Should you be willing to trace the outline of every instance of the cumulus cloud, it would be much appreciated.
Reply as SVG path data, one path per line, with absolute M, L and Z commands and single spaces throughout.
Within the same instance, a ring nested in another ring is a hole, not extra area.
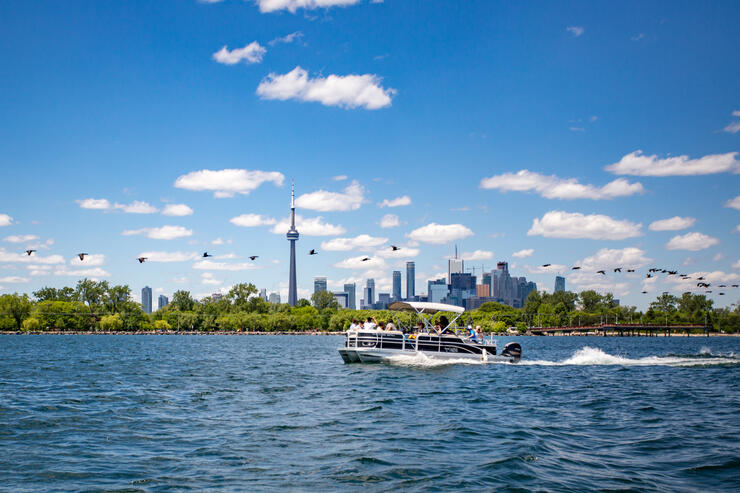
M 239 48 L 229 51 L 226 45 L 212 55 L 213 59 L 219 63 L 229 65 L 233 65 L 243 61 L 248 64 L 259 63 L 261 62 L 266 51 L 267 50 L 256 41 L 254 41 L 241 48 Z
M 313 218 L 305 218 L 300 215 L 296 214 L 296 227 L 301 235 L 314 236 L 337 236 L 345 233 L 346 229 L 340 225 L 335 225 L 325 222 L 322 216 L 318 216 Z M 271 232 L 275 234 L 286 234 L 290 227 L 290 218 L 285 218 L 276 223 Z
M 696 219 L 691 217 L 687 217 L 673 216 L 675 217 L 654 221 L 649 225 L 649 229 L 653 231 L 671 231 L 684 229 L 690 227 L 695 223 Z
M 525 268 L 529 273 L 534 274 L 551 274 L 561 272 L 565 270 L 566 266 L 562 264 L 552 264 L 546 267 L 541 265 L 535 266 L 526 265 Z
M 235 225 L 243 227 L 254 227 L 266 225 L 273 225 L 277 223 L 276 219 L 258 214 L 253 214 L 243 214 L 230 219 L 230 222 Z
M 106 199 L 86 198 L 88 199 L 82 199 L 76 200 L 80 207 L 84 209 L 103 210 L 108 210 L 112 208 L 112 204 Z
M 511 191 L 534 192 L 546 198 L 555 199 L 584 199 L 601 200 L 634 195 L 645 192 L 642 184 L 638 182 L 632 183 L 622 178 L 614 180 L 601 187 L 588 184 L 580 184 L 576 178 L 563 179 L 553 175 L 548 176 L 524 169 L 516 173 L 506 173 L 482 179 L 479 186 L 484 189 L 497 189 L 503 191 Z
M 605 166 L 606 170 L 619 175 L 648 176 L 688 176 L 730 172 L 736 173 L 740 172 L 740 161 L 736 160 L 737 152 L 722 154 L 709 155 L 699 158 L 691 159 L 686 155 L 665 158 L 661 159 L 657 155 L 645 156 L 641 150 L 637 150 L 621 158 L 619 162 Z
M 676 276 L 670 276 L 664 279 L 668 282 L 674 285 L 681 291 L 686 291 L 697 290 L 696 281 L 697 277 L 703 277 L 705 282 L 711 283 L 728 283 L 737 281 L 740 277 L 738 274 L 731 273 L 727 273 L 723 271 L 698 271 L 689 273 L 687 278 L 683 278 Z
M 389 248 L 384 249 L 376 251 L 374 255 L 382 258 L 391 259 L 396 259 L 413 258 L 419 255 L 420 251 L 418 248 L 414 248 L 409 245 L 408 246 L 404 246 L 395 251 Z
M 150 214 L 158 212 L 157 208 L 144 201 L 135 201 L 129 204 L 112 203 L 106 199 L 87 198 L 86 199 L 75 200 L 81 208 L 85 209 L 109 211 L 116 210 L 120 210 L 126 213 L 143 214 Z
M 476 250 L 472 252 L 464 252 L 459 256 L 464 260 L 470 261 L 481 260 L 491 260 L 494 256 L 494 252 L 490 251 L 482 250 Z
M 364 201 L 365 189 L 356 181 L 352 181 L 344 190 L 342 193 L 332 192 L 321 190 L 301 195 L 295 199 L 296 207 L 300 208 L 325 212 L 330 211 L 346 211 L 359 209 Z
M 87 254 L 81 262 L 80 257 L 76 256 L 70 259 L 69 264 L 73 266 L 84 266 L 88 267 L 99 266 L 103 265 L 105 262 L 105 254 Z
M 293 42 L 303 37 L 303 33 L 300 31 L 296 31 L 285 36 L 276 38 L 270 41 L 269 43 L 271 46 L 280 43 L 284 43 L 288 44 Z
M 201 257 L 196 252 L 189 252 L 175 251 L 171 252 L 163 251 L 147 251 L 139 253 L 138 257 L 143 257 L 147 258 L 147 262 L 163 262 L 167 263 L 172 262 L 181 262 L 193 260 Z
M 337 181 L 343 181 L 348 179 L 348 176 L 343 174 L 341 175 L 337 175 L 333 177 L 332 176 L 332 180 Z
M 8 226 L 12 224 L 12 217 L 6 214 L 0 214 L 0 227 L 4 226 Z
M 409 196 L 406 195 L 392 199 L 385 199 L 381 202 L 377 205 L 382 208 L 385 207 L 393 207 L 406 206 L 411 204 L 412 202 Z
M 740 269 L 740 260 L 738 260 L 732 264 L 732 268 L 735 269 Z
M 365 270 L 377 269 L 380 270 L 386 270 L 387 264 L 383 258 L 375 256 L 366 261 L 361 260 L 366 256 L 359 256 L 345 259 L 335 264 L 334 267 L 346 269 Z
M 211 170 L 205 169 L 188 173 L 177 178 L 174 187 L 195 191 L 213 191 L 216 198 L 222 198 L 233 197 L 236 193 L 247 195 L 264 183 L 271 182 L 278 186 L 282 186 L 285 176 L 279 172 L 270 172 L 257 170 L 235 169 Z
M 8 252 L 3 249 L 0 249 L 0 263 L 15 263 L 38 264 L 64 264 L 65 262 L 64 258 L 60 255 L 41 256 L 36 253 L 30 256 L 24 253 Z
M 525 258 L 529 257 L 534 253 L 534 249 L 522 249 L 512 254 L 513 257 L 520 258 Z
M 612 293 L 617 296 L 625 296 L 630 294 L 630 288 L 628 283 L 624 282 L 615 282 L 603 275 L 587 272 L 578 272 L 567 275 L 567 281 L 575 286 L 577 291 L 592 290 L 602 294 Z
M 541 218 L 535 218 L 527 235 L 531 236 L 536 235 L 553 238 L 581 238 L 603 240 L 620 240 L 641 235 L 641 224 L 625 220 L 617 220 L 605 215 L 596 214 L 588 215 L 580 213 L 570 213 L 562 211 L 549 211 Z
M 395 89 L 382 87 L 380 78 L 375 74 L 353 75 L 331 75 L 324 77 L 309 78 L 307 70 L 298 66 L 289 73 L 281 74 L 271 73 L 260 82 L 256 92 L 262 99 L 275 100 L 286 100 L 291 99 L 310 102 L 319 102 L 326 106 L 337 106 L 348 109 L 360 107 L 372 110 L 390 106 L 392 97 L 396 93 Z
M 617 267 L 621 267 L 624 269 L 635 269 L 643 267 L 649 264 L 653 260 L 645 256 L 646 252 L 636 247 L 629 247 L 621 249 L 613 249 L 605 248 L 601 249 L 595 254 L 585 258 L 576 264 L 581 266 L 583 271 L 611 270 Z
M 350 6 L 358 3 L 362 0 L 255 0 L 261 12 L 266 13 L 282 10 L 287 10 L 294 14 L 299 8 L 308 10 L 312 10 L 320 8 L 327 8 L 337 6 Z
M 728 133 L 735 133 L 740 132 L 740 121 L 730 122 L 727 126 L 726 125 L 722 130 Z
M 158 228 L 143 228 L 135 230 L 126 230 L 121 233 L 125 236 L 138 235 L 144 235 L 152 239 L 170 240 L 180 238 L 192 236 L 193 231 L 181 226 L 166 225 Z
M 233 263 L 217 262 L 209 260 L 201 260 L 193 264 L 193 268 L 199 270 L 233 271 L 254 270 L 259 268 L 256 264 L 247 262 L 239 263 Z
M 12 243 L 27 243 L 27 242 L 39 240 L 39 237 L 35 235 L 12 235 L 5 238 L 4 237 L 4 241 Z
M 474 234 L 469 228 L 461 224 L 450 224 L 446 225 L 433 223 L 427 225 L 416 229 L 407 235 L 411 240 L 433 244 L 444 244 L 459 239 L 465 238 Z
M 728 200 L 724 205 L 726 207 L 736 209 L 736 210 L 740 210 L 740 195 L 732 199 Z
M 221 285 L 224 281 L 222 280 L 215 279 L 213 274 L 209 272 L 203 272 L 201 275 L 201 282 L 202 284 L 211 285 Z
M 400 226 L 400 221 L 398 216 L 393 214 L 385 214 L 381 219 L 379 224 L 381 228 L 391 228 Z
M 366 234 L 362 234 L 352 238 L 334 238 L 334 239 L 322 242 L 321 247 L 323 250 L 336 251 L 347 251 L 355 249 L 365 249 L 377 247 L 387 242 L 389 238 L 375 237 Z
M 585 29 L 581 26 L 568 26 L 567 28 L 566 26 L 566 31 L 570 33 L 575 37 L 579 37 L 584 33 Z
M 168 204 L 162 212 L 163 215 L 170 216 L 185 216 L 192 215 L 194 211 L 190 207 L 185 204 Z
M 693 232 L 682 235 L 677 235 L 670 239 L 666 246 L 667 249 L 672 250 L 678 250 L 699 251 L 710 247 L 719 243 L 719 239 L 697 232 Z
M 27 278 L 22 277 L 18 276 L 9 276 L 1 278 L 0 277 L 0 282 L 9 283 L 24 283 L 29 281 L 29 279 Z
M 99 267 L 84 269 L 70 269 L 66 267 L 60 267 L 54 271 L 54 275 L 61 276 L 68 276 L 96 278 L 105 277 L 110 277 L 111 275 L 109 272 Z

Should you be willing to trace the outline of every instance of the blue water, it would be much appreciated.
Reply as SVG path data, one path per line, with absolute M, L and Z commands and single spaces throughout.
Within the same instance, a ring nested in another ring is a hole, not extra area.
M 389 365 L 344 365 L 336 350 L 341 337 L 277 336 L 0 336 L 0 489 L 8 491 L 59 491 L 82 490 L 143 491 L 205 490 L 254 491 L 398 490 L 411 491 L 483 490 L 518 491 L 740 491 L 740 357 L 740 338 L 628 338 L 564 337 L 517 338 L 525 350 L 522 364 L 435 364 L 419 357 Z

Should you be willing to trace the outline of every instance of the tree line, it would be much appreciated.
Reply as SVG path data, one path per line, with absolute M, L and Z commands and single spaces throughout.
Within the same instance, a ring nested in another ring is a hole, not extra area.
M 8 294 L 0 296 L 0 330 L 7 331 L 157 331 L 254 331 L 258 332 L 323 331 L 342 331 L 347 329 L 352 320 L 373 317 L 380 321 L 399 323 L 408 326 L 415 324 L 415 314 L 382 310 L 359 310 L 341 309 L 330 292 L 315 292 L 310 301 L 302 298 L 295 306 L 270 303 L 257 296 L 257 288 L 251 283 L 236 284 L 223 298 L 208 297 L 197 300 L 186 290 L 175 291 L 170 305 L 146 315 L 139 303 L 133 301 L 130 288 L 125 285 L 112 285 L 107 282 L 82 279 L 73 287 L 45 287 L 31 294 Z M 480 325 L 485 332 L 502 332 L 513 326 L 523 333 L 530 327 L 555 327 L 597 325 L 601 323 L 706 324 L 713 330 L 729 333 L 740 332 L 740 308 L 714 308 L 712 300 L 703 295 L 684 293 L 679 297 L 663 292 L 643 313 L 632 306 L 620 306 L 611 294 L 604 295 L 589 290 L 576 293 L 567 291 L 552 293 L 532 292 L 521 309 L 493 302 L 484 303 L 479 309 L 465 312 L 457 323 Z M 433 321 L 444 315 L 451 320 L 453 314 L 436 314 Z

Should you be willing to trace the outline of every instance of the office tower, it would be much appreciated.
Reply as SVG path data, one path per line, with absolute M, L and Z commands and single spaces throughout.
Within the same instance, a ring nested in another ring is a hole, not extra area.
M 314 293 L 316 293 L 322 291 L 327 291 L 327 278 L 325 277 L 315 277 L 314 280 Z
M 344 292 L 348 294 L 347 308 L 356 309 L 356 286 L 355 282 L 350 284 L 344 284 Z
M 401 300 L 401 271 L 393 271 L 392 276 L 393 285 L 392 294 L 392 299 L 395 301 Z
M 291 220 L 291 226 L 286 236 L 290 244 L 290 269 L 289 276 L 288 303 L 294 307 L 297 302 L 296 266 L 295 247 L 295 243 L 299 238 L 299 234 L 295 226 L 295 209 L 294 186 L 292 183 L 291 196 L 291 212 L 290 216 Z
M 375 308 L 381 310 L 387 309 L 388 305 L 391 303 L 391 297 L 390 293 L 379 293 L 378 296 L 378 301 L 375 305 Z
M 480 284 L 476 285 L 476 296 L 479 297 L 489 297 L 490 295 L 490 286 L 486 284 Z
M 415 295 L 415 262 L 411 261 L 406 262 L 406 277 L 407 275 L 406 284 L 406 299 L 413 302 Z
M 445 277 L 437 280 L 428 280 L 428 287 L 427 296 L 428 302 L 440 303 L 447 297 L 448 293 L 448 285 Z
M 168 305 L 169 303 L 168 297 L 164 295 L 159 295 L 158 300 L 158 309 L 161 309 Z
M 332 293 L 340 308 L 348 308 L 348 293 L 344 292 L 334 292 Z
M 272 292 L 274 293 L 270 293 L 268 300 L 270 303 L 279 304 L 280 304 L 281 300 L 280 295 L 279 293 Z
M 145 313 L 152 313 L 152 289 L 146 285 L 142 290 L 141 298 L 142 308 Z
M 489 295 L 487 296 L 492 296 L 493 292 L 493 280 L 492 273 L 488 272 L 483 272 L 482 275 L 482 280 L 481 284 L 486 285 L 489 287 Z
M 448 298 L 450 303 L 460 306 L 465 306 L 465 299 L 476 297 L 476 277 L 469 273 L 454 273 L 450 274 L 451 280 Z
M 267 292 L 265 288 L 262 288 L 259 293 L 259 297 L 266 301 L 268 300 Z
M 454 258 L 448 260 L 448 268 L 447 283 L 451 285 L 451 275 L 454 273 L 464 273 L 464 261 L 458 258 L 457 247 L 455 245 L 455 254 Z
M 367 279 L 366 284 L 364 291 L 364 302 L 365 306 L 371 307 L 374 303 L 375 297 L 375 284 L 374 279 Z
M 554 292 L 565 291 L 565 278 L 561 276 L 557 276 L 556 275 L 555 280 Z

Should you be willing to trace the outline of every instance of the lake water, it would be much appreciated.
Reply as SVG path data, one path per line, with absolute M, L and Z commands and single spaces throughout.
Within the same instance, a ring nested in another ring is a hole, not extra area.
M 519 491 L 740 491 L 740 356 L 740 338 L 609 338 L 585 337 L 499 338 L 499 345 L 518 339 L 524 350 L 521 364 L 434 364 L 424 359 L 407 359 L 392 365 L 344 365 L 336 349 L 344 340 L 337 336 L 9 336 L 0 336 L 0 489 L 9 491 L 102 490 L 125 491 L 221 490 L 236 491 L 401 490 L 408 491 L 484 490 Z

